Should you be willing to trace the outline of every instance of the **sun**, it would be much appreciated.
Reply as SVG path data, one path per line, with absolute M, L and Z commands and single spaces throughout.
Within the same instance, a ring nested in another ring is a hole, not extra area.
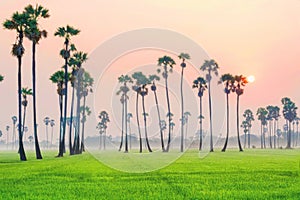
M 247 77 L 247 80 L 249 83 L 253 83 L 255 80 L 255 76 L 251 75 Z

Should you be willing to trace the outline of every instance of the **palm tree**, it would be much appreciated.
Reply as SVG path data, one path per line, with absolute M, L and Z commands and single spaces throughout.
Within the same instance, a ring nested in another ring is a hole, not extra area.
M 276 132 L 278 128 L 278 120 L 280 116 L 280 108 L 277 106 L 273 106 L 273 116 L 272 116 L 274 120 L 274 128 L 273 126 L 274 130 L 273 129 L 274 133 L 273 131 L 274 136 L 274 148 L 276 148 L 276 134 L 277 136 Z
M 158 66 L 162 66 L 163 68 L 162 76 L 165 80 L 166 98 L 167 99 L 168 113 L 171 113 L 170 102 L 169 98 L 168 83 L 168 74 L 173 71 L 173 67 L 176 63 L 175 62 L 171 57 L 167 56 L 164 56 L 158 59 Z M 167 152 L 169 151 L 171 140 L 171 118 L 172 117 L 168 116 L 169 128 L 168 141 L 167 146 L 165 150 Z M 159 68 L 158 73 L 160 73 L 160 69 Z
M 257 117 L 258 115 L 258 120 L 261 121 L 261 148 L 263 149 L 265 145 L 263 144 L 265 143 L 264 140 L 265 142 L 264 137 L 264 128 L 266 124 L 267 126 L 267 116 L 268 112 L 265 108 L 259 107 L 256 113 Z
M 290 98 L 285 97 L 281 99 L 281 103 L 283 104 L 283 114 L 284 118 L 288 121 L 288 131 L 287 140 L 287 144 L 286 148 L 289 149 L 291 149 L 291 123 L 296 119 L 297 115 L 297 113 L 296 112 L 298 108 L 296 106 L 294 102 L 290 100 Z
M 104 134 L 103 147 L 105 151 L 106 145 L 106 130 L 108 126 L 107 125 L 108 122 L 110 122 L 109 116 L 107 112 L 105 111 L 101 111 L 98 117 L 99 117 L 101 121 L 98 124 L 99 127 L 97 128 L 101 131 L 100 138 L 102 134 Z M 101 130 L 102 128 L 102 132 Z M 100 143 L 101 145 L 101 142 Z
M 199 151 L 202 150 L 202 141 L 203 137 L 202 122 L 203 118 L 204 118 L 202 114 L 202 99 L 204 92 L 205 91 L 207 87 L 206 80 L 202 77 L 198 77 L 197 79 L 193 81 L 193 85 L 192 88 L 196 88 L 198 89 L 199 105 L 199 110 L 200 108 L 199 115 L 199 123 L 200 127 L 199 142 Z
M 0 81 L 1 83 L 4 79 L 4 76 L 0 75 Z
M 101 150 L 102 139 L 101 139 L 103 134 L 104 134 L 105 129 L 104 125 L 105 126 L 103 122 L 102 121 L 98 122 L 98 123 L 96 127 L 97 130 L 98 128 L 99 132 L 99 150 Z
M 51 135 L 50 148 L 52 146 L 53 138 L 53 128 L 55 125 L 55 120 L 53 119 L 50 120 L 51 131 Z
M 147 77 L 141 73 L 143 72 L 136 72 L 132 74 L 132 79 L 135 79 L 135 85 L 132 86 L 132 88 L 136 93 L 136 117 L 138 130 L 139 138 L 139 152 L 142 153 L 142 141 L 140 125 L 139 116 L 139 108 L 138 104 L 139 96 L 141 89 L 141 79 L 145 79 Z M 122 124 L 122 134 L 123 132 L 123 122 Z M 122 145 L 122 142 L 121 143 Z
M 6 127 L 7 137 L 6 141 L 7 147 L 8 150 L 9 137 L 9 132 L 10 126 L 8 124 Z
M 226 137 L 224 147 L 222 148 L 222 152 L 225 152 L 228 144 L 229 134 L 229 95 L 231 91 L 234 92 L 234 81 L 235 81 L 234 77 L 230 74 L 223 74 L 220 79 L 219 84 L 223 83 L 225 87 L 224 90 L 224 91 L 226 95 L 226 106 L 227 122 Z
M 24 108 L 22 109 L 24 110 L 23 115 L 22 131 L 22 136 L 23 136 L 25 128 L 26 111 L 27 109 L 28 103 L 27 96 L 32 95 L 32 89 L 24 88 L 22 88 L 22 98 L 23 96 L 22 104 Z
M 92 88 L 94 81 L 94 80 L 91 76 L 87 71 L 84 71 L 81 81 L 82 85 L 82 89 L 83 103 L 83 108 L 88 108 L 86 105 L 86 99 L 88 95 L 91 91 L 91 93 L 93 92 Z M 89 116 L 90 115 L 90 111 L 86 109 L 84 109 L 82 115 L 84 119 L 82 125 L 82 132 L 80 149 L 80 153 L 83 151 L 85 151 L 84 140 L 84 131 L 85 125 L 84 127 L 86 120 L 86 113 L 87 111 Z M 77 153 L 76 150 L 77 149 L 75 146 L 75 153 Z
M 38 159 L 42 159 L 42 157 L 39 145 L 38 139 L 37 128 L 36 124 L 37 124 L 36 93 L 36 60 L 35 56 L 36 52 L 36 46 L 43 37 L 46 38 L 47 36 L 47 31 L 45 30 L 41 30 L 38 26 L 38 20 L 41 18 L 48 18 L 50 17 L 48 8 L 46 9 L 40 5 L 36 5 L 35 9 L 32 5 L 28 5 L 25 9 L 25 13 L 29 14 L 30 19 L 32 22 L 29 27 L 25 32 L 25 36 L 31 41 L 32 41 L 32 77 L 33 99 L 33 116 L 34 136 L 35 140 L 36 158 Z
M 254 118 L 253 113 L 250 109 L 246 109 L 248 110 L 245 110 L 243 116 L 245 119 L 245 120 L 248 124 L 248 148 L 250 148 L 250 132 L 251 134 L 252 121 L 254 121 Z M 245 140 L 244 149 L 246 145 L 246 134 L 245 136 Z
M 181 82 L 180 86 L 181 94 L 181 125 L 181 142 L 180 151 L 183 152 L 184 146 L 184 129 L 183 125 L 184 127 L 184 106 L 183 89 L 183 78 L 184 70 L 186 67 L 186 65 L 185 60 L 186 60 L 190 59 L 190 55 L 186 53 L 182 53 L 177 57 L 182 60 L 182 61 L 181 65 L 180 65 L 182 69 L 181 74 Z
M 212 121 L 212 108 L 211 91 L 211 87 L 212 73 L 214 73 L 217 77 L 218 75 L 218 70 L 219 68 L 217 63 L 213 60 L 205 60 L 205 61 L 201 67 L 200 66 L 200 70 L 205 71 L 207 71 L 206 78 L 207 83 L 208 81 L 208 85 L 209 101 L 209 108 L 210 126 L 210 152 L 213 152 L 213 138 Z
M 269 105 L 269 106 L 266 107 L 266 108 L 268 112 L 267 117 L 267 119 L 269 123 L 269 143 L 271 149 L 273 145 L 272 144 L 272 129 L 273 131 L 272 126 L 272 124 L 274 117 L 273 118 L 274 114 L 274 106 Z
M 237 137 L 238 141 L 239 151 L 243 151 L 240 140 L 239 127 L 240 129 L 239 120 L 239 97 L 244 93 L 244 89 L 243 88 L 248 82 L 247 83 L 247 78 L 242 75 L 238 75 L 240 76 L 235 76 L 235 91 L 237 95 Z
M 129 141 L 130 147 L 128 148 L 132 149 L 132 139 L 131 124 L 131 118 L 133 117 L 132 113 L 128 113 L 127 116 L 127 120 L 129 132 Z
M 79 153 L 85 152 L 84 137 L 85 121 L 86 123 L 87 116 L 90 116 L 91 112 L 90 108 L 87 106 L 81 106 L 80 108 L 82 116 L 81 122 L 82 124 L 82 131 L 81 142 L 80 151 Z
M 49 117 L 45 117 L 43 121 L 45 123 L 46 129 L 46 144 L 47 148 L 49 148 L 48 143 L 48 127 L 50 122 L 50 118 Z
M 145 110 L 145 100 L 144 100 L 146 95 L 148 95 L 148 90 L 147 85 L 151 83 L 152 82 L 148 79 L 147 78 L 147 82 L 144 82 L 141 88 L 141 90 L 140 94 L 142 97 L 142 106 L 143 110 L 144 124 L 145 134 L 146 144 L 149 152 L 152 152 L 152 150 L 149 143 L 147 131 L 147 115 L 148 115 Z
M 119 151 L 121 150 L 123 143 L 123 138 L 124 132 L 123 125 L 125 121 L 125 153 L 128 153 L 128 138 L 126 117 L 128 113 L 127 112 L 127 102 L 129 98 L 127 94 L 129 91 L 129 87 L 126 85 L 129 83 L 133 83 L 132 78 L 127 75 L 121 75 L 118 79 L 119 83 L 123 84 L 120 88 L 120 89 L 117 93 L 117 95 L 121 94 L 122 112 L 122 130 L 121 141 Z
M 57 93 L 59 97 L 59 101 L 60 117 L 60 126 L 59 143 L 59 153 L 58 157 L 62 157 L 63 155 L 63 148 L 64 144 L 63 135 L 63 130 L 62 132 L 63 126 L 63 97 L 66 93 L 66 91 L 64 87 L 65 83 L 64 85 L 65 77 L 65 72 L 61 70 L 56 72 L 52 75 L 51 74 L 50 80 L 57 85 Z M 70 80 L 70 73 L 68 73 L 68 76 Z M 62 152 L 60 152 L 61 150 Z
M 164 153 L 165 149 L 164 142 L 164 137 L 162 128 L 160 124 L 161 120 L 160 111 L 158 101 L 157 94 L 156 89 L 157 91 L 157 85 L 156 87 L 155 81 L 159 81 L 160 79 L 160 77 L 154 74 L 149 76 L 149 80 L 152 81 L 151 90 L 153 91 L 155 99 L 156 107 L 158 116 L 158 120 L 159 124 L 160 134 L 162 150 Z
M 12 55 L 17 57 L 18 61 L 18 105 L 19 135 L 19 142 L 20 160 L 23 161 L 27 161 L 26 156 L 23 145 L 22 134 L 22 91 L 21 93 L 22 87 L 22 72 L 21 68 L 22 64 L 22 58 L 24 54 L 25 50 L 23 46 L 23 42 L 24 32 L 28 25 L 29 19 L 29 18 L 28 14 L 24 13 L 14 12 L 11 18 L 12 19 L 7 19 L 3 24 L 4 28 L 9 30 L 13 30 L 17 32 L 17 40 L 15 44 L 13 44 L 12 53 Z
M 71 36 L 74 36 L 79 34 L 80 30 L 74 28 L 68 25 L 65 27 L 59 27 L 55 33 L 54 36 L 64 37 L 64 46 L 65 46 L 63 50 L 61 50 L 60 55 L 64 58 L 65 62 L 64 69 L 65 74 L 64 81 L 65 88 L 64 111 L 63 119 L 62 134 L 62 141 L 60 142 L 59 149 L 58 157 L 62 157 L 64 152 L 64 146 L 65 136 L 66 126 L 67 108 L 68 100 L 67 102 L 68 86 L 68 79 L 69 81 L 68 72 L 68 63 L 70 56 L 70 51 L 76 50 L 75 46 L 71 44 L 70 46 L 70 42 Z
M 298 146 L 299 134 L 299 122 L 300 118 L 298 117 L 297 116 L 295 120 L 296 126 L 296 148 Z
M 16 142 L 16 136 L 15 132 L 17 120 L 17 117 L 15 116 L 12 117 L 13 124 L 13 128 L 12 143 L 12 149 L 14 149 L 14 146 Z
M 81 67 L 84 62 L 89 58 L 87 58 L 87 54 L 82 52 L 75 52 L 69 61 L 69 66 L 73 67 L 72 68 L 71 86 L 72 88 L 71 106 L 70 117 L 70 127 L 72 127 L 73 120 L 74 104 L 74 99 L 75 89 L 74 89 L 76 86 L 77 94 L 77 115 L 79 114 L 80 102 L 82 90 L 81 86 L 82 84 L 82 78 L 84 71 Z M 74 155 L 74 150 L 72 147 L 72 128 L 70 128 L 69 133 L 69 141 L 70 155 Z M 79 146 L 79 132 L 78 130 L 75 134 L 74 145 Z M 77 122 L 79 125 L 79 119 L 77 116 Z M 77 153 L 79 148 L 80 147 L 77 147 Z
M 247 120 L 243 120 L 245 121 L 242 121 L 241 128 L 243 128 L 244 132 L 244 139 L 245 137 L 244 147 L 245 149 L 246 143 L 246 138 L 247 132 L 249 135 L 249 130 L 250 126 L 249 122 Z

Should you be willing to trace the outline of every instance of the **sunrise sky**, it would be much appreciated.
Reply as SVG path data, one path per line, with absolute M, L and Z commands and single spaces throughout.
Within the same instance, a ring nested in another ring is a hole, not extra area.
M 1 10 L 0 17 L 1 24 L 16 11 L 22 11 L 26 5 L 38 3 L 49 9 L 51 18 L 40 21 L 41 26 L 49 32 L 48 38 L 41 41 L 37 51 L 37 67 L 39 127 L 45 115 L 58 120 L 58 108 L 56 88 L 49 80 L 50 75 L 63 65 L 64 61 L 60 57 L 58 52 L 62 48 L 63 40 L 53 36 L 57 27 L 68 24 L 80 29 L 82 32 L 72 40 L 80 50 L 91 53 L 103 42 L 116 35 L 131 30 L 145 28 L 156 28 L 172 30 L 188 37 L 197 43 L 206 51 L 209 56 L 217 61 L 220 67 L 220 74 L 227 73 L 249 75 L 254 75 L 256 79 L 254 83 L 247 85 L 245 93 L 241 98 L 241 112 L 250 107 L 255 113 L 258 106 L 277 105 L 281 107 L 280 99 L 285 96 L 290 97 L 299 107 L 300 103 L 299 79 L 300 69 L 299 57 L 300 53 L 300 0 L 228 0 L 224 1 L 214 0 L 189 0 L 185 1 L 173 0 L 165 0 L 161 1 L 155 0 L 113 0 L 109 1 L 95 0 L 84 1 L 80 0 L 51 1 L 1 0 L 0 5 Z M 15 41 L 16 36 L 14 32 L 0 28 L 0 74 L 5 75 L 5 80 L 0 84 L 1 98 L 0 130 L 4 131 L 6 125 L 11 125 L 11 116 L 17 115 L 17 61 L 10 53 L 11 46 Z M 23 77 L 23 85 L 31 87 L 31 56 L 30 43 L 25 39 L 26 52 L 24 56 Z M 29 128 L 31 132 L 32 109 L 30 101 L 28 116 Z M 124 62 L 124 67 L 130 66 L 129 55 Z M 225 97 L 219 95 L 217 100 L 224 103 Z M 141 65 L 149 64 L 149 60 L 144 62 L 137 62 Z M 235 103 L 235 96 L 232 96 L 232 108 Z M 259 128 L 255 126 L 255 133 Z M 236 116 L 232 112 L 232 117 Z

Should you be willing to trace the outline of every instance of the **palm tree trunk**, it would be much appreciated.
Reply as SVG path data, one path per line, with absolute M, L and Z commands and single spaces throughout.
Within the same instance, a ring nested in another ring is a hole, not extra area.
M 211 79 L 208 83 L 208 87 L 209 99 L 209 109 L 210 125 L 210 152 L 211 152 L 215 151 L 213 149 L 213 140 L 212 125 L 212 109 L 211 94 Z
M 82 131 L 81 142 L 80 153 L 85 152 L 84 137 L 84 132 L 85 126 L 86 116 L 85 112 L 86 114 L 85 110 L 86 104 L 86 96 L 84 96 L 83 103 L 83 109 L 84 107 L 83 112 L 83 119 L 85 120 L 82 120 Z
M 242 152 L 243 151 L 240 140 L 239 127 L 240 126 L 239 123 L 239 95 L 237 95 L 237 137 L 238 141 L 239 151 Z
M 22 88 L 21 81 L 22 81 L 21 76 L 21 70 L 22 60 L 21 56 L 18 56 L 18 111 L 19 119 L 18 117 L 19 123 L 18 125 L 19 129 L 19 151 L 20 159 L 21 161 L 25 161 L 27 160 L 23 145 L 22 134 L 22 106 L 21 89 Z
M 32 42 L 32 79 L 33 97 L 33 119 L 34 135 L 35 145 L 36 159 L 42 159 L 42 157 L 40 149 L 38 140 L 37 127 L 37 116 L 36 99 L 36 63 L 35 59 L 36 43 L 34 42 Z
M 269 138 L 270 148 L 272 148 L 272 124 L 270 120 L 269 126 L 269 130 L 270 128 L 269 133 Z
M 125 107 L 124 106 L 124 102 L 122 102 L 122 126 L 121 135 L 121 139 L 120 144 L 119 151 L 121 151 L 123 144 L 124 130 L 124 113 Z
M 71 104 L 70 118 L 70 122 L 69 137 L 69 147 L 70 155 L 73 155 L 74 154 L 72 144 L 72 131 L 73 119 L 74 103 L 74 97 L 75 89 L 73 85 L 72 91 Z
M 101 150 L 101 146 L 102 142 L 101 143 L 102 139 L 102 134 L 100 132 L 99 137 L 99 150 Z
M 247 138 L 247 133 L 249 131 L 247 131 L 245 132 L 244 133 L 244 150 L 246 148 Z
M 145 134 L 146 144 L 149 152 L 152 152 L 152 150 L 149 143 L 147 132 L 147 124 L 146 120 L 147 122 L 145 108 L 144 96 L 142 96 L 142 102 L 143 110 L 144 120 Z
M 136 116 L 138 129 L 139 137 L 139 152 L 142 153 L 142 140 L 140 126 L 139 117 L 138 104 L 139 94 L 137 91 L 136 102 Z
M 264 147 L 266 150 L 266 143 L 265 130 L 263 130 L 263 139 Z M 263 129 L 267 128 L 265 127 L 264 125 Z
M 168 141 L 167 145 L 166 152 L 168 152 L 170 148 L 171 138 L 171 115 L 170 102 L 169 97 L 168 86 L 167 75 L 165 79 L 166 96 L 167 101 L 168 113 L 168 119 L 169 125 L 168 123 L 169 127 L 168 125 L 169 129 L 168 130 L 169 132 L 168 137 Z M 165 65 L 164 69 L 166 74 L 167 74 L 167 70 Z
M 51 128 L 51 138 L 50 149 L 52 147 L 53 141 L 53 125 Z
M 203 150 L 202 149 L 202 144 L 203 140 L 202 142 L 203 138 L 202 125 L 202 97 L 199 97 L 199 101 L 200 107 L 199 105 L 200 109 L 200 114 L 199 118 L 200 117 L 199 121 L 200 127 L 200 131 L 199 138 L 200 136 L 199 141 L 199 151 Z
M 261 149 L 263 149 L 263 129 L 262 120 L 261 123 Z
M 125 153 L 128 153 L 128 130 L 126 116 L 127 118 L 127 112 L 128 114 L 127 109 L 127 96 L 125 96 L 125 111 L 124 115 L 125 127 Z
M 26 106 L 24 106 L 23 118 L 22 129 L 22 140 L 25 132 L 25 130 L 24 132 L 25 128 L 25 124 L 26 110 Z M 18 154 L 20 151 L 20 149 L 18 149 Z
M 226 105 L 227 111 L 226 109 L 227 119 L 227 126 L 226 137 L 224 146 L 222 150 L 222 152 L 225 152 L 228 144 L 229 134 L 229 96 L 227 92 L 226 95 Z
M 131 151 L 132 147 L 132 136 L 131 127 L 130 118 L 128 121 L 128 125 L 129 129 L 128 127 L 129 131 L 129 148 Z
M 59 95 L 59 99 L 60 115 L 60 121 L 59 125 L 60 127 L 59 142 L 59 155 L 58 153 L 57 157 L 61 157 L 63 156 L 62 152 L 63 152 L 62 140 L 62 135 L 63 119 L 63 96 L 61 95 Z
M 161 122 L 161 119 L 159 107 L 157 95 L 156 91 L 155 90 L 153 91 L 154 93 L 156 106 L 158 115 L 159 125 L 160 133 L 161 143 L 162 151 L 165 152 L 164 142 L 164 138 L 163 133 L 160 122 Z
M 276 149 L 276 120 L 274 120 L 273 129 L 273 137 L 274 135 L 273 141 L 274 145 L 274 149 Z
M 182 66 L 181 77 L 181 142 L 180 151 L 183 152 L 184 146 L 183 142 L 184 140 L 184 126 L 183 128 L 184 124 L 184 106 L 183 91 L 183 75 L 184 69 Z
M 14 149 L 15 141 L 15 136 L 16 138 L 15 134 L 16 136 L 15 129 L 16 125 L 17 124 L 13 123 L 13 129 L 12 142 L 12 149 Z
M 298 146 L 299 134 L 299 124 L 296 124 L 296 132 L 297 130 L 296 135 L 297 135 L 296 138 L 296 148 Z
M 47 150 L 49 148 L 48 139 L 48 125 L 46 125 L 46 142 Z
M 289 121 L 288 126 L 288 130 L 287 143 L 287 147 L 285 148 L 290 149 L 291 147 L 291 124 Z
M 104 151 L 106 148 L 106 127 L 104 131 L 104 136 L 103 143 Z
M 76 126 L 74 138 L 73 151 L 74 154 L 78 154 L 80 149 L 79 150 L 80 138 L 79 136 L 80 132 L 80 119 L 81 115 L 80 112 L 81 94 L 80 95 L 81 91 L 80 87 L 81 83 L 81 75 L 83 74 L 78 74 L 82 72 L 80 71 L 78 71 L 77 79 L 78 77 L 76 92 L 77 99 L 76 106 Z

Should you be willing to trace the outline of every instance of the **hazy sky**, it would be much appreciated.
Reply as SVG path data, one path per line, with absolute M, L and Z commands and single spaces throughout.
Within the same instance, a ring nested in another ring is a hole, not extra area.
M 57 27 L 68 24 L 80 29 L 82 32 L 72 40 L 80 50 L 90 53 L 103 42 L 117 34 L 135 29 L 150 27 L 170 29 L 186 36 L 198 43 L 207 52 L 210 57 L 215 59 L 220 65 L 220 73 L 226 73 L 252 75 L 256 76 L 256 81 L 246 87 L 245 93 L 242 97 L 241 102 L 242 111 L 248 107 L 256 111 L 257 107 L 272 104 L 281 106 L 280 101 L 281 97 L 286 96 L 291 97 L 298 106 L 300 102 L 299 87 L 299 80 L 300 64 L 298 60 L 300 53 L 300 17 L 299 13 L 300 7 L 300 0 L 228 0 L 224 1 L 214 0 L 189 0 L 185 1 L 173 0 L 156 1 L 136 0 L 113 0 L 109 1 L 95 0 L 36 1 L 2 0 L 0 4 L 1 11 L 0 16 L 1 23 L 14 12 L 23 10 L 26 5 L 38 3 L 49 9 L 51 18 L 40 22 L 41 26 L 49 32 L 48 38 L 41 41 L 37 49 L 37 64 L 38 102 L 39 122 L 40 126 L 45 115 L 58 120 L 58 101 L 55 86 L 49 80 L 50 75 L 64 64 L 58 53 L 62 46 L 63 40 L 52 36 Z M 7 124 L 11 125 L 11 116 L 17 115 L 17 60 L 10 55 L 10 50 L 16 36 L 14 32 L 0 28 L 0 74 L 5 76 L 4 82 L 0 83 L 0 90 L 2 95 L 1 102 L 0 128 L 3 132 Z M 30 43 L 25 39 L 26 52 L 24 56 L 23 75 L 23 85 L 31 87 L 31 76 Z M 32 114 L 29 110 L 28 115 L 28 122 L 31 122 Z M 232 106 L 236 102 L 232 96 Z M 223 102 L 222 96 L 217 99 Z M 28 109 L 32 109 L 30 101 Z

